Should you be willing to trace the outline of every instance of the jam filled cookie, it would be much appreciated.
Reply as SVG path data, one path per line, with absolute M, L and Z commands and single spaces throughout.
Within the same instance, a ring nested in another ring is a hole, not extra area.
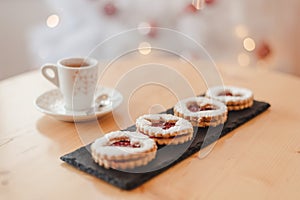
M 221 102 L 211 99 L 203 97 L 192 97 L 179 101 L 174 107 L 174 113 L 175 115 L 183 118 L 191 122 L 193 126 L 203 127 L 212 126 L 217 126 L 217 125 L 225 123 L 227 119 L 227 109 L 226 105 Z
M 123 131 L 117 131 L 106 134 L 102 137 L 97 139 L 91 146 L 92 156 L 95 162 L 104 167 L 107 168 L 123 169 L 132 168 L 145 165 L 155 158 L 157 150 L 156 144 L 154 140 L 140 133 L 135 132 Z
M 136 120 L 136 126 L 138 131 L 148 136 L 156 141 L 160 145 L 168 145 L 172 144 L 174 145 L 183 143 L 188 141 L 192 139 L 193 135 L 193 127 L 190 122 L 186 120 L 173 115 L 167 114 L 147 114 L 149 115 L 144 115 L 140 117 Z
M 243 109 L 251 107 L 253 104 L 253 93 L 249 89 L 230 86 L 216 86 L 218 87 L 213 87 L 208 89 L 206 93 L 206 96 L 220 101 L 226 104 L 228 108 L 229 111 L 234 110 L 243 110 Z

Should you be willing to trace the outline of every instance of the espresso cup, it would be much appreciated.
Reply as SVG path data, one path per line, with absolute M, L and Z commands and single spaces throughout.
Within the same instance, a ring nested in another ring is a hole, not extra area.
M 82 111 L 90 109 L 93 105 L 94 93 L 96 88 L 98 76 L 98 63 L 96 59 L 90 58 L 65 58 L 58 61 L 57 64 L 46 64 L 41 67 L 41 71 L 43 76 L 48 80 L 59 88 L 62 94 L 65 103 L 65 107 L 67 110 L 78 111 Z

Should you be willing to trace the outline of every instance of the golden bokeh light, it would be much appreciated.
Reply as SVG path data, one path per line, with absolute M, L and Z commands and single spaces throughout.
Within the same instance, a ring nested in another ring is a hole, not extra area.
M 145 55 L 147 55 L 151 53 L 151 44 L 147 42 L 142 42 L 141 44 L 140 42 L 138 49 L 140 53 L 140 54 Z
M 251 38 L 247 37 L 249 38 L 244 39 L 243 43 L 245 50 L 249 51 L 250 52 L 254 50 L 256 46 L 255 41 Z
M 60 19 L 58 15 L 54 14 L 53 14 L 49 16 L 48 17 L 46 23 L 46 25 L 50 28 L 55 28 L 59 23 Z

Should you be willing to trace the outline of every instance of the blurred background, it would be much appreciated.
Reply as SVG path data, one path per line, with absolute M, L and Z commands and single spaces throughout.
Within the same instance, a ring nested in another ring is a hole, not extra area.
M 281 71 L 295 75 L 300 76 L 300 0 L 294 0 L 183 0 L 179 1 L 161 0 L 65 0 L 61 1 L 57 0 L 0 0 L 0 21 L 1 25 L 0 38 L 0 80 L 31 70 L 36 69 L 46 62 L 55 62 L 62 57 L 71 56 L 86 56 L 100 43 L 111 36 L 133 28 L 145 28 L 140 32 L 142 37 L 151 44 L 169 42 L 173 40 L 167 36 L 159 34 L 156 27 L 170 28 L 185 34 L 204 46 L 215 62 L 241 67 L 252 66 Z M 126 48 L 126 43 L 136 39 L 134 37 L 121 44 L 117 43 L 107 49 L 107 54 L 112 54 L 122 48 Z M 185 56 L 196 59 L 199 53 L 192 48 L 182 52 Z

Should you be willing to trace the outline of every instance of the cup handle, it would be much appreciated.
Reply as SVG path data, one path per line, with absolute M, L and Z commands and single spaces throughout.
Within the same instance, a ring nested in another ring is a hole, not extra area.
M 59 83 L 58 74 L 57 67 L 53 64 L 46 64 L 42 66 L 41 71 L 42 75 L 49 81 L 58 87 L 59 87 Z M 54 75 L 53 76 L 49 75 L 48 70 L 51 70 L 52 71 Z

